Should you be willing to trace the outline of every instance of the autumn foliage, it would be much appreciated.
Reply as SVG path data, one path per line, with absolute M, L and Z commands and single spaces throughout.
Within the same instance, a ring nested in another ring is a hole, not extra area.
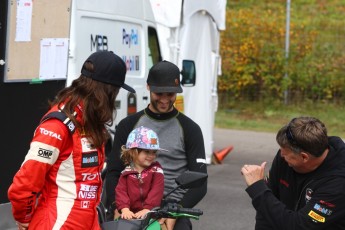
M 341 0 L 317 0 L 291 1 L 290 19 L 289 50 L 286 49 L 286 1 L 280 0 L 273 1 L 267 0 L 255 1 L 247 0 L 227 1 L 226 30 L 221 33 L 222 76 L 218 77 L 218 89 L 221 105 L 226 105 L 229 100 L 240 99 L 254 101 L 264 100 L 269 101 L 283 101 L 287 99 L 291 103 L 299 103 L 306 100 L 315 101 L 330 101 L 334 102 L 345 101 L 345 6 Z

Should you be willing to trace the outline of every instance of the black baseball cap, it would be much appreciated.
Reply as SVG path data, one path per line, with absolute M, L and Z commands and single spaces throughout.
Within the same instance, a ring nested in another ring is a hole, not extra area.
M 125 84 L 126 68 L 125 62 L 118 56 L 111 51 L 98 51 L 93 53 L 89 56 L 85 62 L 91 62 L 95 68 L 93 72 L 88 71 L 83 65 L 81 72 L 84 76 L 92 78 L 94 80 L 108 84 L 124 88 L 125 89 L 132 93 L 135 93 L 135 90 L 131 87 L 129 85 Z
M 164 60 L 154 65 L 150 70 L 148 76 L 147 83 L 149 86 L 151 92 L 160 93 L 172 92 L 176 93 L 180 93 L 184 92 L 180 84 L 180 71 L 178 67 L 174 64 L 170 62 Z

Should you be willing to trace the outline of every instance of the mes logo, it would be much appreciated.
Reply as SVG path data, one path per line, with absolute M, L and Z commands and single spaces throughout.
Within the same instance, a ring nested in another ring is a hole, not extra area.
M 38 152 L 38 156 L 41 157 L 48 159 L 51 159 L 51 157 L 53 153 L 53 151 L 41 148 L 39 148 Z

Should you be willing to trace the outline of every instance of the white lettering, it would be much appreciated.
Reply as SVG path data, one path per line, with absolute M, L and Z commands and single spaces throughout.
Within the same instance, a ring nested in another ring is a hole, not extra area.
M 56 139 L 61 140 L 63 139 L 61 137 L 60 134 L 57 134 L 53 132 L 46 129 L 40 127 L 40 132 L 41 134 L 56 138 Z
M 96 197 L 96 192 L 91 192 L 79 191 L 78 196 L 78 198 L 85 199 L 95 199 Z
M 70 131 L 73 131 L 75 128 L 74 124 L 72 122 L 68 124 L 68 127 Z
M 98 173 L 93 173 L 95 174 L 89 173 L 82 173 L 82 178 L 83 176 L 82 180 L 84 181 L 89 180 L 93 180 L 100 174 Z
M 90 185 L 82 184 L 81 185 L 80 190 L 83 191 L 90 191 Z

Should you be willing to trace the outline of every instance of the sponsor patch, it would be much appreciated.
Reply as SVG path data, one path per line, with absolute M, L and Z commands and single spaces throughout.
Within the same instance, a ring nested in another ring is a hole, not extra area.
M 51 131 L 41 127 L 39 129 L 41 134 L 55 138 L 61 141 L 62 140 L 61 135 Z
M 82 153 L 82 158 L 81 167 L 84 168 L 92 167 L 100 165 L 99 164 L 98 153 L 96 152 L 92 152 L 88 153 Z
M 93 147 L 92 146 L 88 139 L 86 137 L 82 137 L 84 138 L 81 138 L 82 152 L 88 152 L 95 151 L 97 150 Z
M 320 203 L 323 204 L 328 207 L 333 208 L 335 207 L 335 205 L 329 202 L 322 200 L 320 200 Z
M 81 201 L 81 208 L 89 208 L 90 204 L 90 201 Z
M 51 157 L 53 153 L 53 151 L 42 148 L 39 148 L 38 151 L 38 156 L 41 157 L 48 159 L 51 159 Z
M 84 173 L 80 174 L 82 175 L 82 181 L 88 181 L 95 180 L 97 177 L 97 182 L 99 179 L 99 174 L 98 172 L 96 173 Z
M 75 129 L 75 125 L 74 124 L 71 120 L 67 122 L 66 125 L 72 134 L 73 132 L 74 134 Z
M 314 209 L 320 212 L 321 213 L 322 213 L 329 216 L 332 214 L 332 210 L 329 209 L 324 207 L 324 206 L 321 205 L 317 203 L 314 205 Z
M 308 214 L 308 216 L 309 216 L 313 219 L 319 222 L 320 222 L 324 223 L 325 221 L 325 217 L 322 216 L 311 210 Z
M 150 138 L 150 143 L 154 145 L 158 144 L 157 143 L 157 138 Z
M 313 190 L 309 188 L 307 188 L 306 191 L 305 200 L 307 204 L 311 199 L 312 197 Z
M 81 185 L 80 189 L 78 193 L 78 197 L 79 199 L 88 200 L 95 200 L 97 198 L 97 194 L 98 186 L 93 185 L 81 184 Z

